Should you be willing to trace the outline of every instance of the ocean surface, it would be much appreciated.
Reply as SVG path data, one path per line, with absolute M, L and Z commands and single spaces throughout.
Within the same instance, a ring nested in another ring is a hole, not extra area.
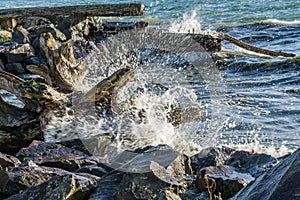
M 187 142 L 191 141 L 202 147 L 216 145 L 224 145 L 276 154 L 280 155 L 299 148 L 300 144 L 300 17 L 300 1 L 267 0 L 263 1 L 255 0 L 244 1 L 240 0 L 226 0 L 222 1 L 210 0 L 176 0 L 170 1 L 164 0 L 150 1 L 141 1 L 146 7 L 144 16 L 137 17 L 133 19 L 149 21 L 151 26 L 160 27 L 171 32 L 187 32 L 192 30 L 194 32 L 217 31 L 226 33 L 255 46 L 277 51 L 287 52 L 296 54 L 297 58 L 279 58 L 260 55 L 246 51 L 228 42 L 223 42 L 222 52 L 232 55 L 227 64 L 213 72 L 216 78 L 212 80 L 194 81 L 176 81 L 177 76 L 173 75 L 166 81 L 178 83 L 172 88 L 180 88 L 180 95 L 196 95 L 196 100 L 186 100 L 193 104 L 197 103 L 204 112 L 205 119 L 200 122 L 183 126 L 185 130 L 190 130 Z M 0 1 L 0 9 L 7 8 L 41 6 L 57 6 L 104 3 L 129 3 L 134 1 L 120 0 L 116 1 L 96 0 L 74 0 L 70 1 L 62 0 L 34 0 L 28 1 L 20 0 Z M 160 129 L 158 134 L 168 133 L 167 138 L 160 137 L 159 142 L 168 141 L 172 135 L 170 129 L 164 130 Z M 169 76 L 157 67 L 156 74 L 161 73 L 157 78 L 163 78 Z M 191 71 L 189 75 L 195 80 L 198 74 Z M 152 70 L 144 70 L 143 73 L 147 73 L 147 77 L 151 77 Z M 185 136 L 179 136 L 177 140 L 184 140 Z M 119 20 L 133 20 L 125 18 L 114 19 Z M 158 65 L 163 65 L 160 60 Z M 150 124 L 151 130 L 155 132 Z

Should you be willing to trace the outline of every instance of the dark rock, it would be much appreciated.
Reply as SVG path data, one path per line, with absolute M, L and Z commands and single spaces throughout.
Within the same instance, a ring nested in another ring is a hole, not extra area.
M 32 74 L 21 74 L 17 76 L 19 77 L 26 81 L 33 81 L 37 83 L 46 83 L 46 80 L 42 77 L 40 75 Z
M 122 162 L 117 163 L 122 166 L 120 166 L 116 169 L 128 172 L 124 176 L 121 182 L 120 187 L 115 199 L 147 199 L 156 197 L 163 189 L 174 186 L 175 192 L 178 188 L 182 188 L 186 187 L 185 182 L 185 176 L 188 170 L 186 166 L 187 160 L 186 156 L 180 155 L 169 147 L 164 145 L 159 146 L 136 150 L 135 152 L 130 152 L 133 154 L 128 154 L 128 152 L 122 154 Z M 118 156 L 119 160 L 121 160 Z
M 200 151 L 199 153 L 191 157 L 191 163 L 192 167 L 195 172 L 200 171 L 202 168 L 211 166 L 215 166 L 224 164 L 224 161 L 230 157 L 235 151 L 236 150 L 226 147 L 210 147 Z
M 102 163 L 99 163 L 95 165 L 90 165 L 82 167 L 74 171 L 74 173 L 85 173 L 100 177 L 104 176 L 105 175 L 111 171 L 113 170 L 113 169 L 109 167 Z
M 300 148 L 291 155 L 287 157 L 274 167 L 257 178 L 243 189 L 237 195 L 232 198 L 232 200 L 255 200 L 259 199 L 270 200 L 275 200 L 279 199 L 286 200 L 299 200 L 300 192 L 300 187 L 299 183 L 300 177 Z
M 209 197 L 209 193 L 207 191 L 205 192 L 199 192 L 196 188 L 192 188 L 188 190 L 181 194 L 181 199 L 188 200 L 188 199 L 191 200 L 207 200 L 211 197 Z
M 95 157 L 91 157 L 77 150 L 62 146 L 63 145 L 53 143 L 37 141 L 33 141 L 29 147 L 21 149 L 17 154 L 17 157 L 22 161 L 32 160 L 36 164 L 44 166 L 61 168 L 69 171 L 73 171 L 81 167 L 81 166 L 90 165 L 96 164 L 102 162 L 101 158 Z
M 8 179 L 5 183 L 1 183 L 0 189 L 1 188 L 3 189 L 0 191 L 0 195 L 5 196 L 7 197 L 12 195 L 17 194 L 26 189 L 43 183 L 46 182 L 52 178 L 56 176 L 62 176 L 68 174 L 68 172 L 61 169 L 45 167 L 33 166 L 24 166 L 26 167 L 11 168 L 5 172 Z
M 89 200 L 100 200 L 98 199 L 105 200 L 114 200 L 115 195 L 116 195 L 119 190 L 120 186 L 120 181 L 121 183 L 124 174 L 123 172 L 119 172 L 108 176 L 102 179 L 97 182 L 97 187 L 95 191 L 93 192 L 89 198 Z
M 4 154 L 0 152 L 0 170 L 2 170 L 7 167 L 11 166 L 14 167 L 18 167 L 21 163 L 18 159 L 10 155 Z
M 154 146 L 149 146 L 142 149 L 138 149 L 134 151 L 125 151 L 119 154 L 110 160 L 110 161 L 107 165 L 112 168 L 121 171 L 135 173 L 142 173 L 151 172 L 150 165 L 152 161 L 153 161 L 159 164 L 164 167 L 166 167 L 170 165 L 179 155 L 179 153 L 175 151 L 170 147 L 166 145 L 160 145 L 153 147 Z
M 197 189 L 201 192 L 208 191 L 207 184 L 208 186 L 207 181 L 209 181 L 209 185 L 213 186 L 214 188 L 211 192 L 216 195 L 221 194 L 222 198 L 223 199 L 227 199 L 231 197 L 232 197 L 244 187 L 251 181 L 255 179 L 248 174 L 244 174 L 236 172 L 234 168 L 229 166 L 225 166 L 221 165 L 223 166 L 214 166 L 203 168 L 199 173 L 197 177 L 196 184 Z
M 21 63 L 10 63 L 6 64 L 6 71 L 16 75 L 20 74 L 25 73 L 25 71 Z
M 22 26 L 18 26 L 14 31 L 12 35 L 12 41 L 19 43 L 24 43 L 22 44 L 29 43 L 30 43 L 30 40 L 28 36 L 29 36 L 29 32 L 24 28 Z
M 5 67 L 4 61 L 1 59 L 0 60 L 0 70 L 5 71 L 6 70 Z
M 19 194 L 13 195 L 6 200 L 34 199 L 44 200 L 55 199 L 67 199 L 78 200 L 87 199 L 94 190 L 97 184 L 96 180 L 72 174 L 68 174 L 64 176 L 58 176 L 54 177 L 48 181 L 39 185 L 26 189 L 25 191 Z
M 86 154 L 86 155 L 90 155 L 90 156 L 92 155 L 87 148 L 86 148 L 81 139 L 72 139 L 74 140 L 70 140 L 59 142 L 56 144 L 60 144 L 69 148 L 71 148 L 82 152 Z
M 66 40 L 67 39 L 65 35 L 52 24 L 43 24 L 38 26 L 32 27 L 29 29 L 28 29 L 30 33 L 30 37 L 33 41 L 35 39 L 33 38 L 39 37 L 41 34 L 46 33 L 50 33 L 55 37 L 53 38 L 57 39 L 62 42 Z
M 34 121 L 21 125 L 22 126 L 7 127 L 3 127 L 2 125 L 0 132 L 0 150 L 1 152 L 13 155 L 17 153 L 20 149 L 29 145 L 32 141 L 32 140 L 39 139 L 43 139 L 43 133 L 41 129 L 39 121 Z
M 252 176 L 257 177 L 277 163 L 277 160 L 273 157 L 269 155 L 265 154 L 251 154 L 250 152 L 244 151 L 236 151 L 223 163 L 227 165 L 235 167 L 238 171 L 245 173 L 249 172 Z
M 49 73 L 49 68 L 43 64 L 39 64 L 41 65 L 36 66 L 38 65 L 26 65 L 26 69 L 34 74 L 35 74 L 42 78 L 43 81 L 36 81 L 39 82 L 44 82 L 51 86 L 52 86 L 51 76 L 50 78 Z
M 36 57 L 31 57 L 27 59 L 24 61 L 27 65 L 40 65 L 41 63 L 41 61 Z
M 104 22 L 102 23 L 103 29 L 104 32 L 111 31 L 117 32 L 122 31 L 134 29 L 140 28 L 144 28 L 148 26 L 148 23 L 146 22 L 140 21 L 142 22 Z
M 179 196 L 168 190 L 163 190 L 165 191 L 160 192 L 158 195 L 155 199 L 160 200 L 181 200 L 180 196 Z
M 49 19 L 42 17 L 25 17 L 25 16 L 21 18 L 18 18 L 18 24 L 22 25 L 25 29 L 30 29 L 30 28 L 46 24 L 51 24 L 51 21 Z
M 56 25 L 56 28 L 64 33 L 68 40 L 69 38 L 70 40 L 72 33 L 72 31 L 75 29 L 76 25 L 81 23 L 86 25 L 89 23 L 86 23 L 86 15 L 76 14 L 75 15 L 65 16 L 61 16 L 61 15 L 50 17 L 51 22 Z M 85 30 L 84 26 L 79 25 L 81 26 L 77 27 L 82 30 Z
M 9 63 L 13 63 L 22 62 L 27 59 L 34 56 L 35 55 L 35 51 L 33 47 L 29 44 L 28 43 L 24 44 L 18 44 L 11 47 L 10 46 L 10 50 L 7 52 L 5 54 L 7 58 L 7 62 Z
M 10 104 L 13 103 L 8 101 L 14 101 L 11 94 L 7 93 L 2 93 L 4 94 L 0 94 L 0 127 L 4 126 L 7 127 L 13 127 L 20 126 L 34 120 L 36 116 L 32 113 L 28 112 L 26 109 L 15 106 L 15 105 Z M 4 100 L 5 95 L 8 99 Z M 13 102 L 16 103 L 18 102 Z

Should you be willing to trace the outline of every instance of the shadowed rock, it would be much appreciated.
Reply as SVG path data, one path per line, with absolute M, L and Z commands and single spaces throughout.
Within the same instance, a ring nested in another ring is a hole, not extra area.
M 64 176 L 57 176 L 44 183 L 27 189 L 23 192 L 19 194 L 13 195 L 6 200 L 34 199 L 44 200 L 55 199 L 68 199 L 77 200 L 88 199 L 88 198 L 95 188 L 97 183 L 95 179 L 88 178 L 72 174 L 68 174 Z
M 21 149 L 17 154 L 18 158 L 23 161 L 31 160 L 35 163 L 39 165 L 59 168 L 64 169 L 69 171 L 73 171 L 81 167 L 81 166 L 90 165 L 96 164 L 102 161 L 101 158 L 88 156 L 80 151 L 65 147 L 61 145 L 57 144 L 38 141 L 33 141 L 29 147 Z
M 192 167 L 195 172 L 200 171 L 202 168 L 211 166 L 215 166 L 224 164 L 225 160 L 229 158 L 235 151 L 236 150 L 226 147 L 210 147 L 200 151 L 200 152 L 191 157 L 191 163 Z
M 266 172 L 248 185 L 245 188 L 232 198 L 232 200 L 258 200 L 256 199 L 273 200 L 281 199 L 284 200 L 298 200 L 300 196 L 300 187 L 299 183 L 300 177 L 300 148 L 291 155 L 282 160 L 282 161 L 273 168 Z
M 227 165 L 235 167 L 237 171 L 244 172 L 249 172 L 252 176 L 257 177 L 277 163 L 277 160 L 273 157 L 269 155 L 265 154 L 250 154 L 249 152 L 245 151 L 236 151 L 223 163 Z
M 221 166 L 212 166 L 203 168 L 199 173 L 197 177 L 196 184 L 197 189 L 201 192 L 208 191 L 208 187 L 212 186 L 212 190 L 211 192 L 216 195 L 221 194 L 222 199 L 228 199 L 233 196 L 251 181 L 255 179 L 248 174 L 244 174 L 236 172 L 234 168 L 229 166 L 225 166 L 223 165 Z
M 12 167 L 18 167 L 21 163 L 18 159 L 10 155 L 4 154 L 0 152 L 0 170 L 2 170 L 7 167 L 11 166 Z
M 31 187 L 36 186 L 45 182 L 56 176 L 62 176 L 68 174 L 68 172 L 61 169 L 55 168 L 46 167 L 32 166 L 24 166 L 26 167 L 10 168 L 6 171 L 5 170 L 5 174 L 8 178 L 8 181 L 0 183 L 0 188 L 2 188 L 1 192 L 0 190 L 0 195 L 8 197 L 12 195 L 17 194 L 26 189 Z

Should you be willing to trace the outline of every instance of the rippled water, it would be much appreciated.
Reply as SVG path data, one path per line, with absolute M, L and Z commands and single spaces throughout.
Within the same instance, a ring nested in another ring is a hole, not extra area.
M 244 145 L 248 148 L 258 148 L 262 146 L 293 149 L 298 148 L 300 144 L 300 59 L 266 57 L 245 51 L 227 42 L 223 42 L 223 51 L 233 55 L 226 65 L 216 71 L 219 78 L 212 81 L 193 81 L 188 85 L 179 83 L 179 87 L 190 88 L 197 96 L 197 102 L 204 111 L 206 119 L 196 124 L 185 125 L 182 129 L 192 127 L 190 132 L 192 136 L 188 139 L 202 146 L 213 144 L 204 142 L 208 140 L 216 144 L 225 144 L 233 146 Z M 165 29 L 172 27 L 172 31 L 182 31 L 187 28 L 194 29 L 198 32 L 205 30 L 211 30 L 225 32 L 246 42 L 256 46 L 278 51 L 290 52 L 296 54 L 299 58 L 300 50 L 300 1 L 260 1 L 256 0 L 246 1 L 237 0 L 233 1 L 197 0 L 185 1 L 181 0 L 173 1 L 160 0 L 154 1 L 140 1 L 146 5 L 146 12 L 144 16 L 136 18 L 147 20 L 156 26 L 160 26 Z M 1 1 L 0 8 L 36 6 L 56 6 L 82 4 L 105 3 L 110 2 L 103 0 L 88 0 L 58 1 L 50 0 L 46 2 L 38 0 L 27 1 L 23 0 Z M 112 3 L 126 3 L 131 1 L 119 0 Z M 197 78 L 197 73 L 191 71 L 190 76 Z M 168 75 L 161 74 L 160 79 Z M 142 73 L 152 74 L 147 70 Z

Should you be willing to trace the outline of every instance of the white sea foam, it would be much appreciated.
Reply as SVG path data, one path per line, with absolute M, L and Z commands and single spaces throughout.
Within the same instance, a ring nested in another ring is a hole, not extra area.
M 298 25 L 300 24 L 300 20 L 289 21 L 274 19 L 266 19 L 268 20 L 264 20 L 261 22 L 267 24 L 271 24 L 286 25 Z

